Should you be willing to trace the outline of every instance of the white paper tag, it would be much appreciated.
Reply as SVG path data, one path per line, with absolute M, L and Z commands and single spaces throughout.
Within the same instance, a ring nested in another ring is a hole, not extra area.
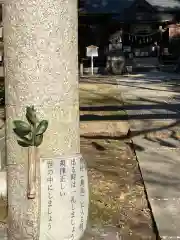
M 67 156 L 60 157 L 53 159 L 41 159 L 41 165 L 40 163 L 41 173 L 41 211 L 40 234 L 40 240 L 77 240 L 81 238 L 85 230 L 87 222 L 88 212 L 89 196 L 88 189 L 88 185 L 87 170 L 86 165 L 81 155 L 70 156 L 66 157 Z

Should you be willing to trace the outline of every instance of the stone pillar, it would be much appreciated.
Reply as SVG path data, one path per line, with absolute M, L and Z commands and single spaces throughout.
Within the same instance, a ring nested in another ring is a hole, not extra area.
M 44 119 L 48 120 L 48 128 L 44 136 L 43 143 L 38 149 L 38 153 L 41 159 L 46 158 L 52 159 L 57 156 L 74 154 L 80 152 L 79 133 L 78 78 L 77 43 L 77 0 L 6 0 L 4 3 L 3 15 L 4 33 L 5 65 L 6 111 L 6 134 L 7 154 L 8 176 L 8 208 L 9 240 L 34 240 L 39 239 L 40 191 L 40 180 L 39 167 L 37 168 L 36 191 L 36 198 L 32 200 L 27 198 L 28 164 L 28 149 L 22 147 L 17 144 L 17 137 L 13 131 L 13 120 L 20 120 L 26 121 L 26 107 L 34 105 L 39 119 Z M 59 206 L 60 213 L 63 206 Z M 58 226 L 62 227 L 60 221 Z

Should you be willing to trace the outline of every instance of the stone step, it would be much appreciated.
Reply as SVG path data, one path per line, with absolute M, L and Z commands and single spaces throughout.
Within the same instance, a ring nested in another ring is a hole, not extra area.
M 162 71 L 167 72 L 174 72 L 175 68 L 175 65 L 173 64 L 169 64 L 167 65 L 159 65 L 159 69 Z
M 135 66 L 135 68 L 134 66 L 132 70 L 134 73 L 139 72 L 153 72 L 151 71 L 155 72 L 153 71 L 158 71 L 157 67 L 155 66 L 142 66 L 138 67 L 140 66 Z

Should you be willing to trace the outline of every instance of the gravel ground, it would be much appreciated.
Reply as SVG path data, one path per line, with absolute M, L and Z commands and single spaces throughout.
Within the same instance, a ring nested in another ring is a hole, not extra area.
M 150 239 L 154 240 L 157 239 L 152 218 L 150 209 L 149 209 L 143 183 L 136 159 L 132 150 L 131 151 L 130 143 L 116 140 L 102 140 L 88 139 L 81 137 L 81 151 L 84 157 L 87 161 L 90 190 L 90 198 L 89 221 L 87 230 L 83 240 L 96 239 L 126 239 L 131 239 L 135 240 L 146 239 Z
M 86 233 L 82 240 L 89 240 L 91 239 L 124 240 L 158 239 L 145 192 L 143 182 L 136 157 L 134 154 L 132 143 L 130 140 L 121 140 L 121 137 L 127 134 L 128 130 L 128 123 L 119 119 L 127 113 L 120 110 L 122 105 L 121 93 L 114 80 L 90 78 L 87 79 L 83 78 L 80 82 L 80 99 L 81 119 L 87 119 L 80 123 L 81 131 L 81 152 L 87 162 L 89 179 L 90 195 L 89 219 Z M 110 116 L 115 115 L 119 118 L 117 121 L 103 120 L 103 116 Z M 90 117 L 95 115 L 100 117 L 100 121 L 95 121 Z M 84 115 L 89 116 L 89 122 L 87 118 L 83 118 Z M 114 107 L 119 110 L 113 111 Z

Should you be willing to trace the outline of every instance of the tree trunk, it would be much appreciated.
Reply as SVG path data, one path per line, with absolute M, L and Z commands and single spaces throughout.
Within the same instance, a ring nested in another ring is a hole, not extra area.
M 7 154 L 8 176 L 8 204 L 9 226 L 8 240 L 35 240 L 39 239 L 40 208 L 40 182 L 39 165 L 36 161 L 37 166 L 36 173 L 36 195 L 35 199 L 28 199 L 27 195 L 28 189 L 28 148 L 23 148 L 17 144 L 17 137 L 13 131 L 13 121 L 18 119 L 26 122 L 25 115 L 26 107 L 33 105 L 37 111 L 38 118 L 48 120 L 49 124 L 48 129 L 44 135 L 43 142 L 39 149 L 39 159 L 43 159 L 48 158 L 52 159 L 57 156 L 74 154 L 80 152 L 79 133 L 79 125 L 78 86 L 77 71 L 78 67 L 77 54 L 77 0 L 41 0 L 43 1 L 35 0 L 8 0 L 4 1 L 3 18 L 4 25 L 5 73 L 6 109 L 6 134 Z M 62 229 L 63 221 L 58 224 Z

